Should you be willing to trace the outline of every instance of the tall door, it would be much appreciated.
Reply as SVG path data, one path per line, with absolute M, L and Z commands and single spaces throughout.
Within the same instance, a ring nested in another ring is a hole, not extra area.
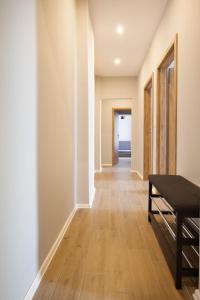
M 177 89 L 176 85 L 177 77 L 177 39 L 176 39 L 166 56 L 164 58 L 161 64 L 158 69 L 158 86 L 157 109 L 157 174 L 167 174 L 171 175 L 176 174 L 176 149 L 177 127 Z
M 119 115 L 116 111 L 114 114 L 114 164 L 117 164 L 119 160 Z
M 152 173 L 153 165 L 152 161 L 153 161 L 152 155 L 153 153 L 153 139 L 152 135 L 153 129 L 153 100 L 152 98 L 153 94 L 152 90 L 153 84 L 152 82 L 153 80 L 151 77 L 151 79 L 146 86 L 144 90 L 144 162 L 143 179 L 146 180 L 148 179 L 148 175 Z
M 173 61 L 172 64 L 165 69 L 161 70 L 161 76 L 160 78 L 163 83 L 161 87 L 162 89 L 160 93 L 160 101 L 161 99 L 160 106 L 160 174 L 176 174 L 176 166 L 175 162 L 176 152 L 176 123 L 175 125 L 176 119 L 176 103 L 174 91 L 174 74 Z
M 176 125 L 176 101 L 174 93 L 174 69 L 175 68 L 171 67 L 168 70 L 168 97 L 168 119 L 167 146 L 167 160 L 168 158 L 167 165 L 167 174 L 175 174 L 176 172 L 176 166 L 175 162 L 176 156 L 176 146 L 175 148 L 176 142 L 176 129 L 175 131 Z

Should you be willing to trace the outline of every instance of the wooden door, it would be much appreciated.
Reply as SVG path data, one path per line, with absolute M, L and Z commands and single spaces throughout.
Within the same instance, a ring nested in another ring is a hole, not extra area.
M 123 114 L 128 112 L 130 115 L 132 112 L 131 108 L 125 108 L 121 107 L 123 108 L 113 108 L 112 111 L 112 164 L 114 165 L 118 163 L 119 159 L 119 115 L 120 113 Z
M 119 114 L 116 112 L 115 111 L 114 118 L 114 164 L 117 164 L 119 160 Z
M 177 136 L 177 35 L 176 38 L 172 45 L 167 52 L 158 68 L 157 97 L 157 174 L 169 174 L 171 175 L 176 174 L 176 158 L 177 142 L 176 144 Z
M 168 68 L 168 97 L 167 95 L 168 103 L 168 119 L 167 146 L 167 174 L 176 174 L 176 166 L 175 162 L 176 156 L 176 146 L 175 148 L 176 142 L 176 102 L 174 90 L 174 68 L 170 68 L 169 70 Z
M 168 107 L 166 99 L 168 98 L 166 97 L 167 91 L 167 87 L 165 83 L 166 74 L 166 70 L 164 69 L 163 68 L 160 72 L 160 80 L 161 84 L 160 97 L 161 101 L 160 106 L 160 137 L 159 135 L 160 141 L 160 150 L 159 148 L 160 154 L 160 163 L 159 161 L 160 169 L 160 174 L 167 174 L 167 131 L 168 133 L 167 126 L 167 109 Z
M 146 180 L 148 179 L 148 175 L 152 173 L 153 169 L 153 75 L 152 77 L 145 87 L 144 92 L 144 160 L 143 175 L 143 179 Z

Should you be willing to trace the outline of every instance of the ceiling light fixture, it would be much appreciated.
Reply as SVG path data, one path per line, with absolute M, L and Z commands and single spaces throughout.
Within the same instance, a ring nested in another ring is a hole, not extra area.
M 119 65 L 121 62 L 122 61 L 118 58 L 116 58 L 114 62 L 116 65 Z
M 116 33 L 120 35 L 122 35 L 124 31 L 124 27 L 122 25 L 118 25 L 116 29 Z

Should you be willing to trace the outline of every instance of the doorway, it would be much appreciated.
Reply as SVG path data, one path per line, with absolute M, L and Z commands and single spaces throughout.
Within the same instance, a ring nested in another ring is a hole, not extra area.
M 176 174 L 176 161 L 177 139 L 177 51 L 178 35 L 176 37 L 163 59 L 161 63 L 158 68 L 157 87 L 157 174 L 167 174 L 172 175 Z
M 114 165 L 119 163 L 119 160 L 122 160 L 123 158 L 127 160 L 129 159 L 131 162 L 131 126 L 132 122 L 131 117 L 131 108 L 113 108 L 112 111 L 112 164 Z
M 144 158 L 143 175 L 143 179 L 146 180 L 148 179 L 148 175 L 152 173 L 153 171 L 153 85 L 154 87 L 153 80 L 153 74 L 150 79 L 147 83 L 144 89 Z

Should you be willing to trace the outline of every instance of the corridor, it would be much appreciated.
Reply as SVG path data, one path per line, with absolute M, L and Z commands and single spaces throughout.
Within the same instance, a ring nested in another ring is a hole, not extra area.
M 173 279 L 150 226 L 147 221 L 147 184 L 139 179 L 136 174 L 130 172 L 128 163 L 124 161 L 114 168 L 104 168 L 102 173 L 96 174 L 96 195 L 92 209 L 79 209 L 74 218 L 35 296 L 34 300 L 79 300 L 165 300 L 171 300 L 192 299 L 192 295 L 198 283 L 186 278 L 187 283 L 180 292 L 175 289 Z
M 200 0 L 46 0 L 0 0 L 0 142 L 0 235 L 1 239 L 0 256 L 0 300 L 200 300 L 199 260 L 200 154 L 200 58 Z M 163 175 L 163 185 L 152 184 L 158 193 L 148 199 L 149 175 Z M 182 183 L 165 180 L 169 176 L 183 176 Z M 163 239 L 163 248 L 159 245 L 154 232 Z M 147 214 L 153 225 L 149 224 Z M 171 273 L 166 261 L 170 264 Z

